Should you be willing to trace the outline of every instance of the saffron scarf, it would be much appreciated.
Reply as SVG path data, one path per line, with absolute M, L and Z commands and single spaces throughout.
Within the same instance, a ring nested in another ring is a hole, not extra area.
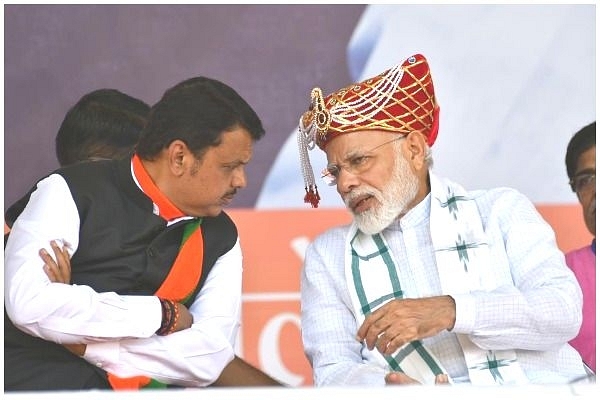
M 443 294 L 453 295 L 478 290 L 491 290 L 496 286 L 490 271 L 495 265 L 491 259 L 477 204 L 461 186 L 447 180 L 443 180 L 430 173 L 431 191 L 430 229 L 435 254 L 435 258 Z M 404 297 L 391 250 L 382 234 L 365 235 L 353 224 L 347 237 L 346 254 L 346 276 L 354 307 L 354 313 L 359 324 L 374 309 L 391 300 Z M 464 334 L 456 334 L 464 354 L 471 382 L 476 385 L 524 384 L 528 381 L 519 364 L 514 350 L 485 350 L 478 347 Z M 420 341 L 413 341 L 400 348 L 394 355 L 384 357 L 375 349 L 369 356 L 382 365 L 386 365 L 393 370 L 403 372 L 424 384 L 434 384 L 435 375 L 446 372 L 433 353 Z
M 168 275 L 155 294 L 158 297 L 184 303 L 193 293 L 200 281 L 202 272 L 203 254 L 203 239 L 201 229 L 201 220 L 196 218 L 187 223 L 185 227 L 179 252 Z M 134 175 L 143 192 L 153 201 L 155 213 L 163 218 L 167 222 L 186 217 L 160 190 L 154 183 L 142 164 L 141 159 L 135 154 L 132 159 L 132 166 Z M 121 377 L 108 373 L 108 379 L 111 386 L 114 390 L 131 390 L 149 388 L 166 388 L 166 384 L 145 376 Z

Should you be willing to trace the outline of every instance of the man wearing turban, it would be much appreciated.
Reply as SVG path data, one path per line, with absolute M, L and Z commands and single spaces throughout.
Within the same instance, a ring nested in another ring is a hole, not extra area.
M 424 56 L 416 53 L 400 64 L 372 78 L 351 85 L 324 97 L 319 87 L 312 90 L 310 108 L 300 118 L 298 138 L 306 202 L 317 208 L 320 198 L 307 151 L 317 146 L 326 153 L 328 163 L 321 175 L 328 184 L 334 185 L 354 219 L 350 225 L 332 228 L 321 235 L 308 247 L 301 277 L 302 336 L 305 352 L 313 368 L 315 385 L 381 385 L 399 383 L 439 383 L 487 385 L 570 382 L 586 376 L 580 356 L 567 342 L 577 334 L 582 320 L 582 293 L 572 272 L 567 267 L 552 230 L 525 196 L 512 188 L 469 191 L 457 183 L 433 173 L 432 149 L 438 133 L 439 111 L 429 64 Z

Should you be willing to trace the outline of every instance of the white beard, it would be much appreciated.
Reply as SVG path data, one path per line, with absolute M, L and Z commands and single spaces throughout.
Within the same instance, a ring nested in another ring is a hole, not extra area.
M 351 192 L 345 199 L 346 207 L 355 198 L 367 194 L 373 196 L 380 204 L 358 214 L 354 213 L 354 219 L 359 229 L 365 234 L 372 235 L 381 232 L 386 228 L 400 215 L 404 214 L 407 210 L 408 205 L 414 200 L 417 194 L 419 182 L 417 176 L 411 172 L 410 165 L 403 155 L 399 154 L 396 158 L 393 173 L 389 181 L 385 186 L 387 190 L 382 192 L 371 186 L 362 186 Z

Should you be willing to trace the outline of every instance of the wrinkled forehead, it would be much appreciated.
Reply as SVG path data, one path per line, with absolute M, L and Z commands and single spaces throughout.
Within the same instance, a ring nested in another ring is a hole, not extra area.
M 396 134 L 380 130 L 361 130 L 340 135 L 330 140 L 327 144 L 324 149 L 327 157 L 328 163 L 335 163 L 344 161 L 348 158 L 356 155 L 365 154 L 375 147 L 397 136 Z

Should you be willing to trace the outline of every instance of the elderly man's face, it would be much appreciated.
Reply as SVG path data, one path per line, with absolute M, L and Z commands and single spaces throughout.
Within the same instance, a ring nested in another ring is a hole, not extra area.
M 368 234 L 378 233 L 387 227 L 399 216 L 404 214 L 412 206 L 420 186 L 419 181 L 411 164 L 405 156 L 407 152 L 404 145 L 405 137 L 382 131 L 359 131 L 352 133 L 341 135 L 330 142 L 327 147 L 328 169 L 336 175 L 337 189 L 349 210 L 353 213 L 356 222 L 360 230 Z

